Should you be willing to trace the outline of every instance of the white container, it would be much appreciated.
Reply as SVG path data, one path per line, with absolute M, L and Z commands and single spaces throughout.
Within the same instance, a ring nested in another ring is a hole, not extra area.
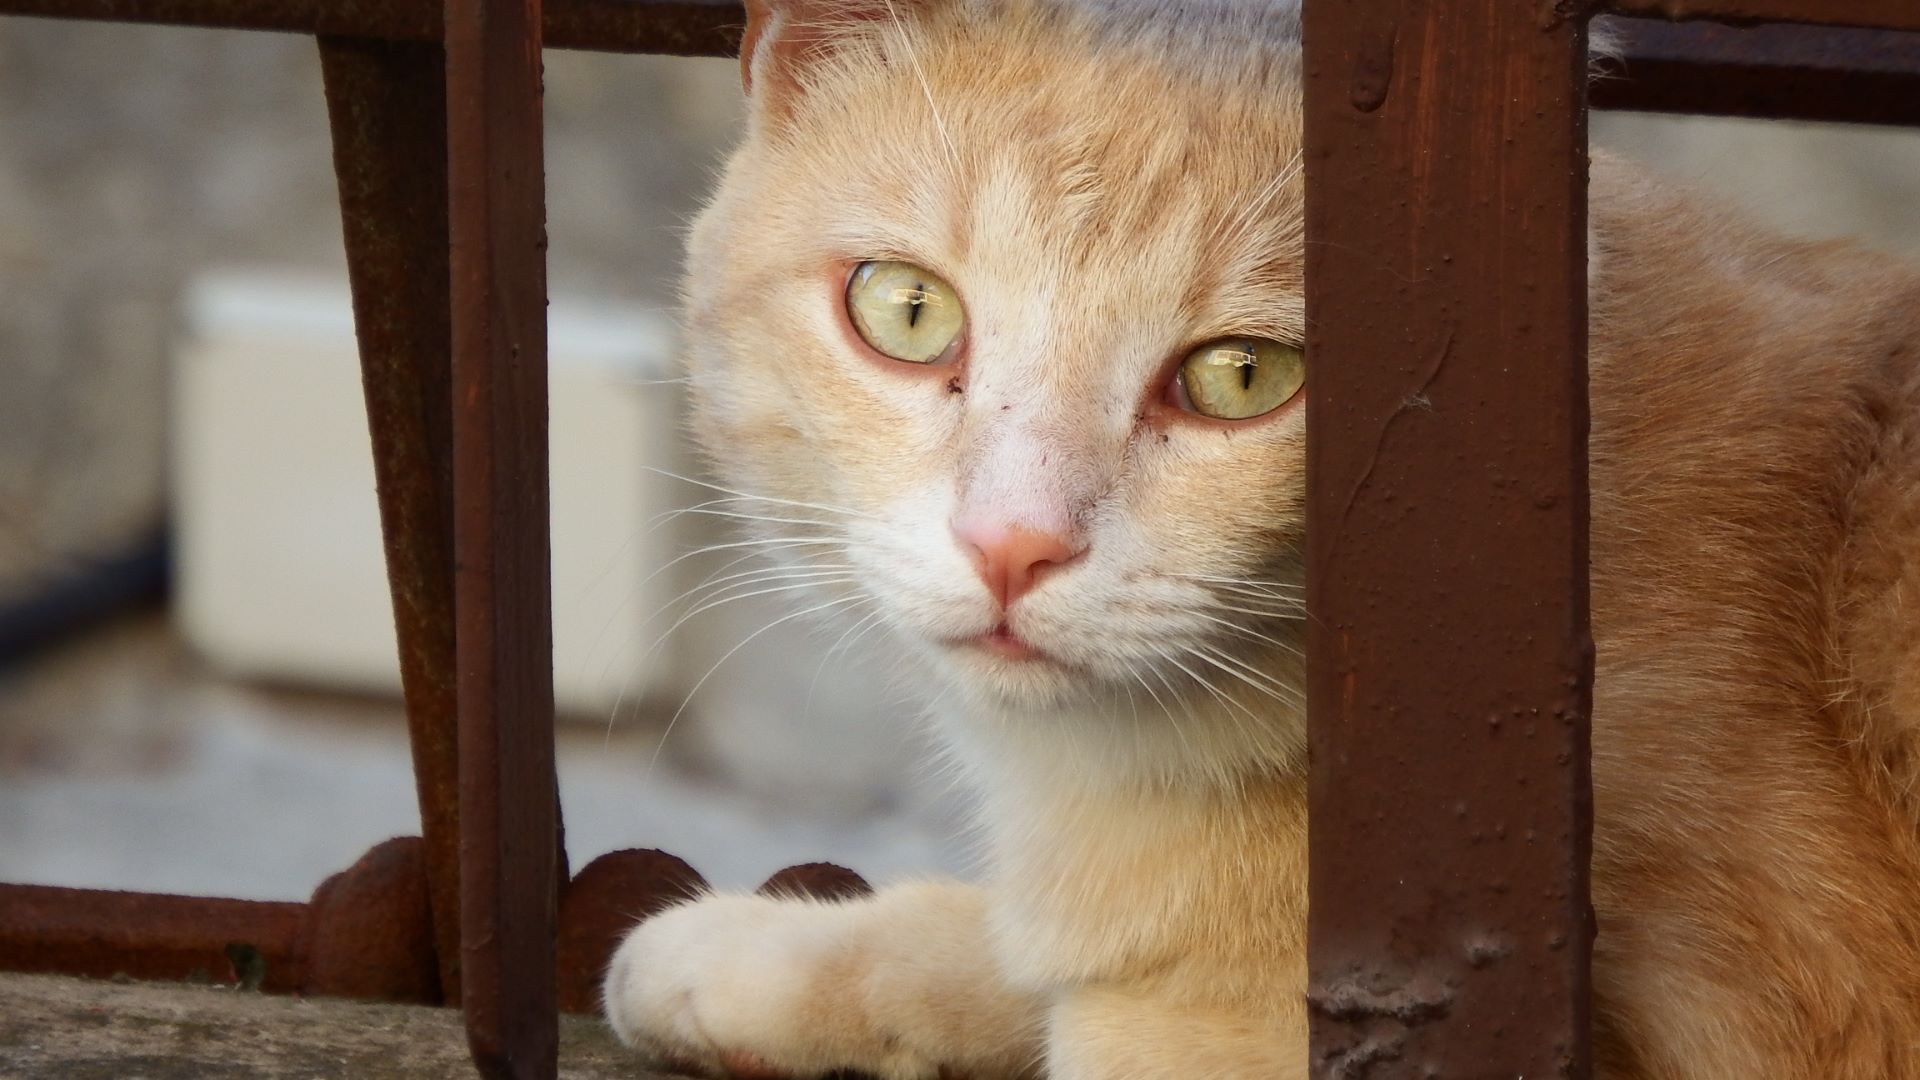
M 398 667 L 350 302 L 344 283 L 248 272 L 203 275 L 188 292 L 185 332 L 175 347 L 172 416 L 177 619 L 191 643 L 218 667 L 240 677 L 376 692 L 398 692 Z M 672 658 L 649 648 L 661 627 L 645 621 L 669 596 L 674 573 L 648 577 L 673 556 L 672 528 L 657 528 L 656 517 L 689 493 L 648 466 L 685 474 L 680 457 L 675 386 L 666 382 L 672 344 L 671 323 L 655 311 L 599 308 L 556 302 L 549 309 L 555 691 L 561 709 L 605 716 L 618 700 L 634 701 L 660 691 Z

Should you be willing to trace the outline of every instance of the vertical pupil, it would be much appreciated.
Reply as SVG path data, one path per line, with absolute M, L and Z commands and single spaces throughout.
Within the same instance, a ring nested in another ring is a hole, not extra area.
M 1256 358 L 1250 353 L 1242 353 L 1239 368 L 1243 390 L 1250 390 L 1254 378 L 1256 367 Z
M 908 295 L 908 315 L 910 328 L 917 327 L 917 322 L 921 308 L 925 300 L 925 283 L 917 280 Z

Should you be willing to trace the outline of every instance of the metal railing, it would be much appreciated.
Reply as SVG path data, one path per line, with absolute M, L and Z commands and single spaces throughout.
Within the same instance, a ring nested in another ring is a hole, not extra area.
M 1920 125 L 1920 6 L 1905 0 L 1632 0 L 1497 4 L 1482 0 L 1305 0 L 1310 348 L 1321 358 L 1309 389 L 1311 850 L 1310 999 L 1314 1074 L 1398 1076 L 1450 1061 L 1476 1075 L 1589 1075 L 1588 718 L 1592 664 L 1586 606 L 1585 125 L 1588 106 Z M 0 968 L 173 978 L 264 966 L 264 989 L 463 1004 L 476 1064 L 486 1077 L 554 1077 L 557 1008 L 591 1010 L 599 969 L 630 918 L 698 885 L 687 865 L 657 852 L 615 852 L 568 878 L 553 763 L 547 522 L 545 283 L 539 56 L 542 46 L 691 55 L 731 54 L 744 22 L 737 3 L 639 0 L 220 0 L 0 0 L 0 13 L 313 34 L 322 57 L 424 836 L 382 844 L 303 906 L 0 885 Z M 1604 12 L 1645 18 L 1615 20 L 1625 61 L 1589 88 L 1586 22 Z M 834 893 L 862 887 L 835 867 L 786 871 L 784 882 Z M 1436 389 L 1469 406 L 1440 417 L 1409 404 Z M 1821 24 L 1744 28 L 1656 19 Z

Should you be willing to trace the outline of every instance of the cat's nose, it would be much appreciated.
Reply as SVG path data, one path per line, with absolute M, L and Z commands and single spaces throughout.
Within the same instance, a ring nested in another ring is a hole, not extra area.
M 1035 585 L 1042 573 L 1075 558 L 1080 551 L 1068 536 L 1050 531 L 965 518 L 954 520 L 953 531 L 972 559 L 980 576 L 1003 610 L 1009 608 Z

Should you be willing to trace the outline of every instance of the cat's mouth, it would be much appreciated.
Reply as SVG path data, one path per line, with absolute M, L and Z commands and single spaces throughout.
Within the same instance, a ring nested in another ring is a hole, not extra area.
M 1002 621 L 987 632 L 966 640 L 966 644 L 980 648 L 1003 659 L 1024 662 L 1038 661 L 1048 659 L 1047 654 L 1016 633 L 1007 621 Z

